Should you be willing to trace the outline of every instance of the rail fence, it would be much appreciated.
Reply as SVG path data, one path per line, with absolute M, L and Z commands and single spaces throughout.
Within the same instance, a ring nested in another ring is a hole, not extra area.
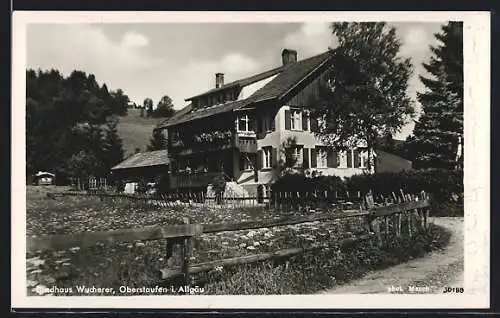
M 68 249 L 75 246 L 86 247 L 91 246 L 99 242 L 106 242 L 111 243 L 167 239 L 166 256 L 167 265 L 159 271 L 159 279 L 166 281 L 178 278 L 188 285 L 190 281 L 190 275 L 211 270 L 219 266 L 246 264 L 289 257 L 331 246 L 343 246 L 366 240 L 373 240 L 380 246 L 390 241 L 392 237 L 405 236 L 410 237 L 419 230 L 426 230 L 428 226 L 428 221 L 430 200 L 428 194 L 422 191 L 419 195 L 404 194 L 401 190 L 397 196 L 394 192 L 391 197 L 386 197 L 380 202 L 376 203 L 372 195 L 368 194 L 363 197 L 363 204 L 367 209 L 359 209 L 344 210 L 340 213 L 325 212 L 318 212 L 305 216 L 291 219 L 286 217 L 275 219 L 267 219 L 235 223 L 191 224 L 189 218 L 184 218 L 183 224 L 98 232 L 85 232 L 66 235 L 56 235 L 27 238 L 27 252 Z M 329 242 L 326 246 L 322 244 L 314 244 L 309 247 L 301 247 L 279 250 L 272 252 L 194 264 L 190 264 L 189 260 L 193 252 L 192 248 L 194 241 L 202 234 L 275 227 L 314 222 L 329 222 L 357 218 L 364 224 L 365 231 L 357 233 L 355 237 L 342 240 Z

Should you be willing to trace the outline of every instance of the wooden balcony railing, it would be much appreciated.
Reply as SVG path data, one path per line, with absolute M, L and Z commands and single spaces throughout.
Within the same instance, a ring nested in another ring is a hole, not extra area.
M 255 138 L 242 138 L 237 135 L 235 137 L 235 147 L 239 149 L 240 152 L 245 153 L 256 153 L 257 151 L 257 142 Z
M 239 139 L 238 142 L 237 147 L 239 148 L 240 152 L 247 153 L 256 153 L 257 151 L 257 143 L 255 139 Z
M 237 133 L 235 133 L 230 140 L 226 143 L 219 144 L 215 143 L 208 143 L 202 146 L 199 145 L 195 147 L 191 145 L 192 146 L 185 145 L 181 142 L 172 143 L 170 149 L 174 152 L 181 155 L 186 155 L 199 152 L 215 151 L 234 147 L 238 149 L 243 153 L 257 153 L 257 142 L 255 137 L 249 136 L 241 136 Z

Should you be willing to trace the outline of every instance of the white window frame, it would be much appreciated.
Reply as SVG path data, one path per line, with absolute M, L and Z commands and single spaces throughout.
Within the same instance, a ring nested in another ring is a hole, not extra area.
M 294 167 L 299 167 L 303 165 L 304 160 L 303 155 L 303 146 L 299 145 L 297 145 L 292 148 L 292 158 L 295 163 Z
M 272 148 L 270 147 L 263 147 L 262 150 L 262 156 L 263 154 L 262 167 L 264 169 L 270 169 L 272 166 L 271 160 L 272 152 Z
M 262 197 L 264 198 L 268 198 L 270 197 L 271 187 L 270 185 L 262 185 Z
M 237 126 L 238 132 L 250 132 L 249 128 L 249 124 L 251 119 L 249 118 L 248 114 L 246 114 L 238 116 L 237 121 Z M 245 130 L 241 130 L 240 127 L 240 122 L 242 119 L 245 123 Z
M 347 151 L 343 150 L 338 152 L 338 168 L 350 168 L 346 165 L 348 164 L 347 157 Z
M 291 109 L 291 113 L 290 118 L 291 118 L 290 129 L 293 130 L 302 130 L 302 112 L 301 110 L 297 110 Z
M 327 168 L 328 166 L 328 151 L 327 149 L 323 147 L 318 147 L 320 148 L 316 148 L 316 164 L 317 168 Z
M 264 132 L 268 132 L 272 131 L 271 126 L 272 128 L 272 120 L 274 120 L 272 117 L 270 113 L 265 113 L 262 119 L 262 127 Z
M 321 131 L 325 129 L 326 127 L 326 119 L 323 117 L 319 117 L 321 118 L 317 118 L 318 130 Z
M 360 160 L 360 164 L 359 168 L 361 169 L 365 169 L 369 166 L 367 165 L 368 159 L 368 151 L 366 150 L 360 150 L 359 152 Z

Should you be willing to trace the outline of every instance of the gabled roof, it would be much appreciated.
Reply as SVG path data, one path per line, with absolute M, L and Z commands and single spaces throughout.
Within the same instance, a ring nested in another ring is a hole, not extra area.
M 195 110 L 191 104 L 180 110 L 177 114 L 158 125 L 158 129 L 165 128 L 186 122 L 207 117 L 226 112 L 234 111 L 265 100 L 280 99 L 284 97 L 298 85 L 312 74 L 312 73 L 329 61 L 330 54 L 330 50 L 321 54 L 280 67 L 237 81 L 233 82 L 221 87 L 190 98 L 189 100 L 195 97 L 206 95 L 232 86 L 245 86 L 269 77 L 277 74 L 277 76 L 246 99 L 228 102 L 221 104 Z
M 39 171 L 34 175 L 37 177 L 44 176 L 49 175 L 47 176 L 55 177 L 55 174 L 49 172 Z
M 117 165 L 111 168 L 111 170 L 115 170 L 133 168 L 153 166 L 164 165 L 169 165 L 169 160 L 167 150 L 160 150 L 156 151 L 143 152 L 135 154 L 123 161 Z
M 189 101 L 195 98 L 201 97 L 215 92 L 224 90 L 231 87 L 243 87 L 254 83 L 269 77 L 277 74 L 283 71 L 284 67 L 283 66 L 264 72 L 242 79 L 231 82 L 224 85 L 218 88 L 215 88 L 184 100 Z

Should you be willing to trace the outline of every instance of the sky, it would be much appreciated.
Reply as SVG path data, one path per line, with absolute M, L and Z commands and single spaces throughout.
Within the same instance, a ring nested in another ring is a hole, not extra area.
M 225 83 L 281 65 L 281 52 L 284 47 L 297 50 L 299 60 L 321 53 L 337 45 L 327 22 L 308 22 L 304 23 L 172 23 L 166 24 L 142 23 L 58 24 L 30 24 L 27 28 L 27 68 L 47 70 L 53 68 L 67 76 L 75 69 L 94 74 L 99 84 L 105 83 L 110 90 L 122 89 L 134 103 L 141 104 L 145 98 L 151 98 L 155 105 L 163 95 L 171 96 L 176 110 L 186 106 L 185 99 L 215 87 L 215 72 L 225 73 Z M 433 34 L 440 31 L 441 23 L 429 22 L 392 22 L 402 43 L 401 55 L 411 58 L 414 68 L 414 73 L 410 81 L 409 93 L 412 98 L 416 98 L 416 92 L 424 89 L 417 75 L 427 75 L 421 64 L 429 61 L 431 54 L 429 47 L 438 44 Z M 410 123 L 394 138 L 403 139 L 411 133 L 414 125 Z

